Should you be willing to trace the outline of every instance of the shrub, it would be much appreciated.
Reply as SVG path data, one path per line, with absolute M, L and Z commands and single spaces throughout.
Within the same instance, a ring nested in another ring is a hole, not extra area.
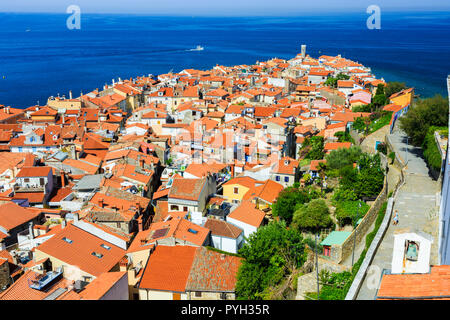
M 448 100 L 440 95 L 433 96 L 435 97 L 418 100 L 415 104 L 406 114 L 399 119 L 400 123 L 400 127 L 411 139 L 411 143 L 417 146 L 421 146 L 424 140 L 430 126 L 448 126 L 448 115 L 449 111 Z
M 322 229 L 329 228 L 334 225 L 329 214 L 329 210 L 327 205 L 325 201 L 321 199 L 315 199 L 304 205 L 300 205 L 295 212 L 293 218 L 293 223 L 300 231 L 316 232 Z
M 244 258 L 238 272 L 236 288 L 236 294 L 238 299 L 262 299 L 267 296 L 269 287 L 277 285 L 282 282 L 286 274 L 293 271 L 288 268 L 298 268 L 302 266 L 306 258 L 302 236 L 298 231 L 292 228 L 287 229 L 285 222 L 273 222 L 263 227 L 259 228 L 257 232 L 252 234 L 249 238 L 247 243 L 239 250 L 239 254 Z
M 341 226 L 348 224 L 354 225 L 358 219 L 363 217 L 366 214 L 370 207 L 365 202 L 361 201 L 341 201 L 337 203 L 335 212 L 336 218 Z M 361 207 L 358 207 L 360 203 Z
M 425 137 L 422 148 L 423 148 L 423 154 L 426 161 L 429 166 L 436 171 L 440 171 L 441 167 L 442 161 L 441 155 L 435 139 L 434 132 L 440 128 L 433 126 L 428 129 L 427 135 Z
M 342 148 L 335 150 L 331 151 L 325 158 L 326 160 L 327 168 L 332 169 L 340 169 L 346 166 L 352 165 L 353 163 L 358 161 L 362 154 L 361 148 L 358 146 L 352 146 L 349 148 Z
M 387 147 L 386 143 L 382 142 L 378 144 L 376 149 L 378 149 L 376 150 L 384 154 L 385 155 L 387 155 Z

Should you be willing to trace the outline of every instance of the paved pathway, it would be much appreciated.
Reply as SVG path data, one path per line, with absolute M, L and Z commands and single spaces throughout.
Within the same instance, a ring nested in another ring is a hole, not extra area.
M 376 266 L 380 272 L 384 269 L 391 269 L 392 252 L 394 239 L 393 234 L 396 229 L 409 227 L 418 229 L 431 234 L 434 239 L 430 264 L 437 263 L 437 218 L 430 219 L 428 215 L 431 210 L 435 209 L 436 203 L 436 192 L 438 188 L 437 182 L 430 177 L 424 160 L 421 156 L 421 150 L 411 146 L 407 147 L 406 140 L 406 135 L 401 131 L 397 129 L 390 136 L 391 141 L 396 152 L 402 159 L 407 160 L 406 176 L 405 183 L 399 191 L 398 195 L 394 204 L 394 210 L 398 210 L 399 216 L 399 223 L 396 227 L 391 222 L 381 243 L 369 268 Z M 361 300 L 371 300 L 375 298 L 379 282 L 379 278 L 371 273 L 366 276 L 356 299 Z

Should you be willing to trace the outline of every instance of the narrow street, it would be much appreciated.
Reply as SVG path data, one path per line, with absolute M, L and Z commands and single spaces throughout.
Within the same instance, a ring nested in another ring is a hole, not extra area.
M 375 299 L 381 277 L 382 270 L 391 268 L 393 246 L 394 242 L 394 231 L 398 229 L 409 228 L 428 233 L 432 235 L 434 239 L 431 255 L 430 264 L 437 263 L 437 243 L 438 221 L 437 217 L 431 218 L 430 213 L 436 209 L 436 193 L 438 190 L 438 183 L 429 176 L 427 167 L 425 161 L 422 157 L 422 149 L 411 146 L 407 146 L 406 134 L 396 127 L 394 132 L 389 135 L 396 153 L 407 163 L 406 170 L 405 184 L 400 189 L 394 205 L 394 210 L 398 210 L 399 218 L 399 224 L 395 226 L 391 223 L 388 228 L 371 264 L 368 271 L 375 267 L 373 273 L 367 274 L 356 299 L 361 300 L 371 300 Z

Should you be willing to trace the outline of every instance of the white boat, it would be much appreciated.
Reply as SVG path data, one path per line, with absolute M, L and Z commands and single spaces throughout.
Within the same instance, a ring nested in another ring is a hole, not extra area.
M 197 45 L 197 47 L 193 49 L 188 50 L 191 51 L 200 51 L 204 50 L 204 47 L 203 47 L 199 45 Z

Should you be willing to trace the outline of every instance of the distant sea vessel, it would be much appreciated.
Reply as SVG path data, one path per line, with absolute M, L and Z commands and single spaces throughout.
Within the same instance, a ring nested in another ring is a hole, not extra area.
M 203 47 L 199 45 L 196 46 L 198 47 L 188 50 L 191 51 L 200 51 L 204 50 L 204 47 Z
M 26 32 L 30 32 L 31 30 L 32 29 L 27 29 Z

